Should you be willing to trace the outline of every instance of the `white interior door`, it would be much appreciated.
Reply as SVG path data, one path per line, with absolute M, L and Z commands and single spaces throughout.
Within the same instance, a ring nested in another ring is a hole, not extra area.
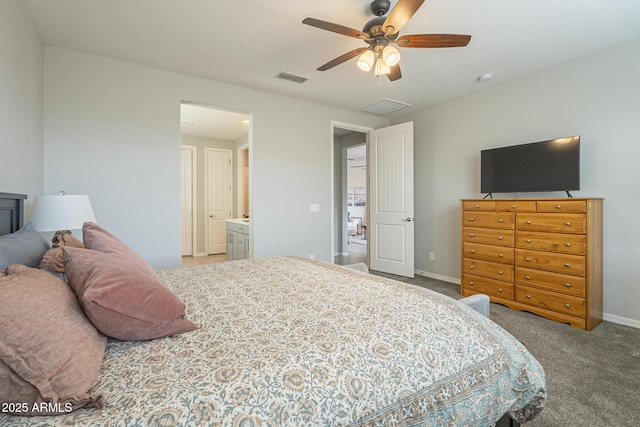
M 226 252 L 226 219 L 232 218 L 232 170 L 231 159 L 232 155 L 231 150 L 215 149 L 206 149 L 207 161 L 207 179 L 206 183 L 207 199 L 207 247 L 208 254 L 220 254 Z
M 181 252 L 183 256 L 189 256 L 193 255 L 193 202 L 194 198 L 193 191 L 193 177 L 195 154 L 195 147 L 187 146 L 181 146 Z
M 368 165 L 369 179 L 368 193 L 369 215 L 368 233 L 369 245 L 369 269 L 414 278 L 414 174 L 413 151 L 413 121 L 385 128 L 369 131 Z

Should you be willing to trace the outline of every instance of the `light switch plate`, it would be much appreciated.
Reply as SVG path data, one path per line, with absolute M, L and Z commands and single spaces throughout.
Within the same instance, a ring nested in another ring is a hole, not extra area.
M 313 203 L 309 205 L 309 212 L 312 213 L 316 213 L 320 211 L 320 205 L 318 204 Z

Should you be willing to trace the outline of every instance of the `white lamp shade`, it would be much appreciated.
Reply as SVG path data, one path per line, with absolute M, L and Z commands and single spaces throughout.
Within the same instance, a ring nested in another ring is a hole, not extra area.
M 371 50 L 367 50 L 359 56 L 356 65 L 362 70 L 366 72 L 370 71 L 373 67 L 376 58 L 374 52 Z
M 378 77 L 382 75 L 385 75 L 390 73 L 391 71 L 390 67 L 385 64 L 384 61 L 379 59 L 380 60 L 376 61 L 374 72 L 375 76 Z
M 382 52 L 382 57 L 386 65 L 390 67 L 394 66 L 398 64 L 401 58 L 399 50 L 393 46 L 385 46 Z
M 83 227 L 84 222 L 95 222 L 96 220 L 88 195 L 51 195 L 36 197 L 33 208 L 32 221 L 34 229 L 38 231 L 77 230 Z

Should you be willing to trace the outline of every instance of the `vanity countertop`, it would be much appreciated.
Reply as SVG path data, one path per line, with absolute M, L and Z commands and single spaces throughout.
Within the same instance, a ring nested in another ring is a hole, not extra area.
M 238 224 L 249 224 L 249 219 L 242 218 L 239 218 L 235 219 L 226 219 L 227 222 L 230 222 Z

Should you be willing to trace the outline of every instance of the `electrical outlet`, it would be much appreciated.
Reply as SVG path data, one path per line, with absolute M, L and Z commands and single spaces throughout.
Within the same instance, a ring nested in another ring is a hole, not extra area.
M 435 252 L 429 252 L 429 260 L 431 261 L 435 261 Z

